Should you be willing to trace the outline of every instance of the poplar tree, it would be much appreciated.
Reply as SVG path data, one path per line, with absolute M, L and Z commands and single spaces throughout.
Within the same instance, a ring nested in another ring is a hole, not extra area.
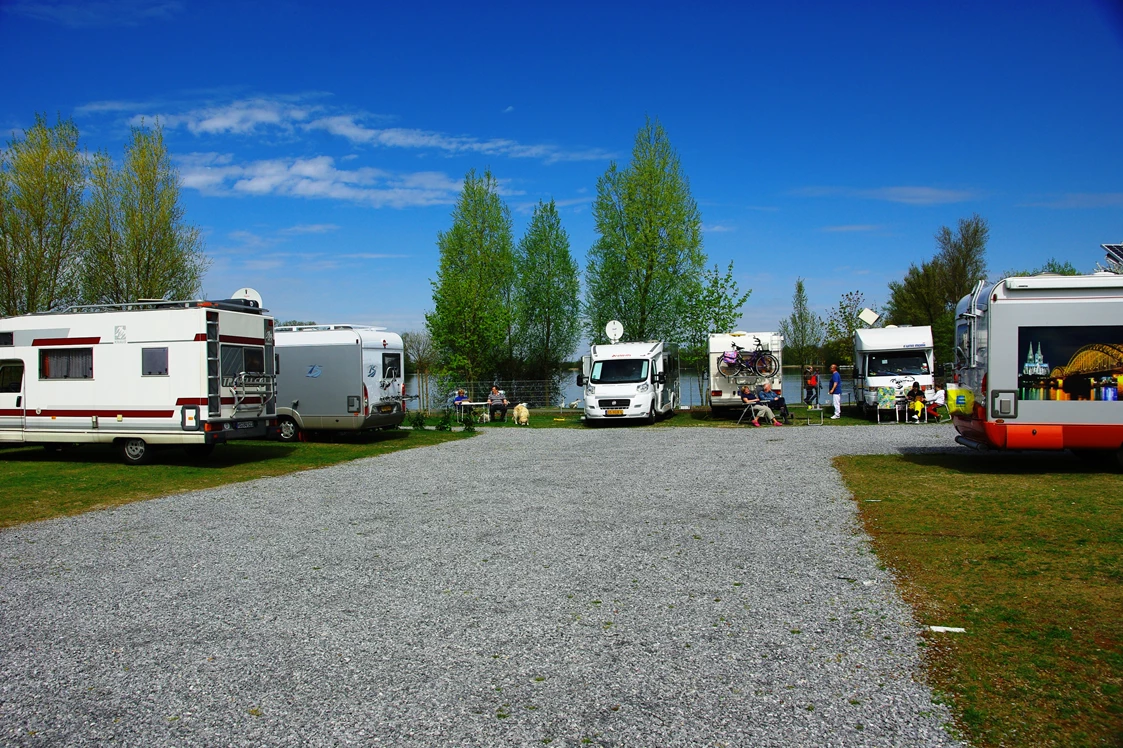
M 659 339 L 678 340 L 686 333 L 684 322 L 688 313 L 689 294 L 695 289 L 707 261 L 702 246 L 701 216 L 678 157 L 659 122 L 648 119 L 637 134 L 630 164 L 621 170 L 613 161 L 598 182 L 593 209 L 598 237 L 589 252 L 585 276 L 586 283 L 585 314 L 590 339 L 604 341 L 604 325 L 613 318 L 622 322 L 626 338 L 633 340 Z
M 77 237 L 85 175 L 82 156 L 78 150 L 79 133 L 72 121 L 59 119 L 54 127 L 48 126 L 45 115 L 36 115 L 35 124 L 9 143 L 7 151 L 0 151 L 0 315 L 9 316 L 45 311 L 73 299 L 76 291 L 76 276 L 81 260 L 81 246 Z
M 803 365 L 814 363 L 825 336 L 825 324 L 821 317 L 811 311 L 803 278 L 797 278 L 792 299 L 792 314 L 786 319 L 780 321 L 778 329 L 784 340 L 785 359 L 790 363 L 796 363 Z
M 464 186 L 452 215 L 452 225 L 447 232 L 439 232 L 437 237 L 440 259 L 436 280 L 432 280 L 434 310 L 426 315 L 426 326 L 434 344 L 441 353 L 443 373 L 468 380 L 501 375 L 501 367 L 509 366 L 513 356 L 513 332 L 511 310 L 513 267 L 511 213 L 498 194 L 498 184 L 489 170 L 479 177 L 473 169 L 465 177 Z
M 159 124 L 152 130 L 141 127 L 133 128 L 121 168 L 117 169 L 105 152 L 95 154 L 90 167 L 91 193 L 83 212 L 79 235 L 86 250 L 81 275 L 81 296 L 86 303 L 125 303 L 143 299 L 186 299 L 198 297 L 210 260 L 204 255 L 200 229 L 186 223 L 180 199 L 180 179 L 165 147 Z
M 562 224 L 553 199 L 546 203 L 541 202 L 536 206 L 526 233 L 520 241 L 516 253 L 516 272 L 514 315 L 518 332 L 518 351 L 522 358 L 524 375 L 533 379 L 553 380 L 576 347 L 580 333 L 578 267 L 571 255 L 568 235 Z

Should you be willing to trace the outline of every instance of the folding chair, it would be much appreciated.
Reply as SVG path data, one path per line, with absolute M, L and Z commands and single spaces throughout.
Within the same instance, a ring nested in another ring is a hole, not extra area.
M 877 423 L 880 424 L 880 412 L 883 410 L 893 410 L 895 414 L 895 422 L 900 422 L 900 411 L 897 400 L 895 387 L 878 387 L 877 392 L 877 403 L 876 407 L 877 419 Z
M 737 425 L 741 424 L 744 417 L 749 411 L 755 409 L 758 405 L 750 403 L 746 405 L 742 412 L 742 413 L 738 420 Z M 756 420 L 758 416 L 754 412 L 750 420 Z

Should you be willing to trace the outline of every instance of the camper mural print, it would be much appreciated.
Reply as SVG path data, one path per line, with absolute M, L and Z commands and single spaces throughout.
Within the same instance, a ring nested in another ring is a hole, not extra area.
M 1033 401 L 1092 401 L 1119 402 L 1123 381 L 1123 326 L 1067 326 L 1063 327 L 1019 327 L 1019 399 Z

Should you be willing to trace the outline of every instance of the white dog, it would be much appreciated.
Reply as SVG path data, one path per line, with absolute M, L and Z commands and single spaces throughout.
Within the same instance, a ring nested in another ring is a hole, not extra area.
M 485 410 L 478 413 L 474 414 L 475 421 L 478 423 L 490 423 L 490 418 L 489 413 Z
M 529 412 L 526 403 L 519 403 L 513 410 L 513 417 L 516 425 L 529 425 Z

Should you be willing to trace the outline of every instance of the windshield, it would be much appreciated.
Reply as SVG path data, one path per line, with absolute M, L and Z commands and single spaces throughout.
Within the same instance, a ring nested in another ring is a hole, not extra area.
M 891 376 L 904 374 L 915 375 L 925 375 L 930 373 L 926 355 L 922 352 L 901 351 L 903 352 L 894 352 L 871 354 L 868 357 L 867 376 Z
M 595 384 L 635 383 L 647 380 L 649 360 L 643 359 L 613 359 L 611 360 L 597 361 L 593 363 L 590 381 Z

